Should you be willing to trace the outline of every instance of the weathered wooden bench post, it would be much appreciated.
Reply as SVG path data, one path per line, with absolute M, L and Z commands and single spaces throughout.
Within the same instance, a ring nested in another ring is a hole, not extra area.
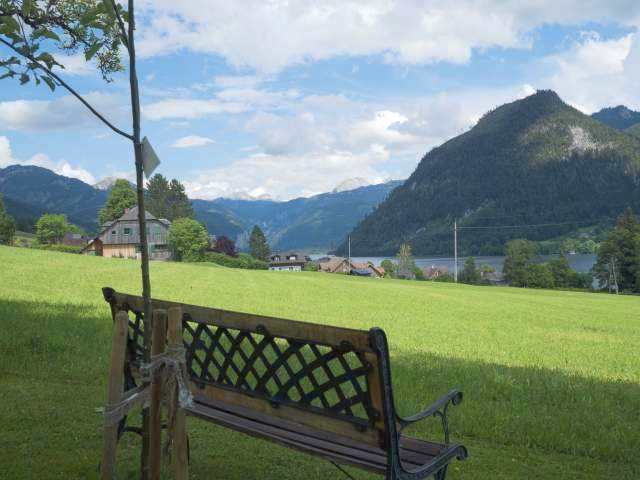
M 150 480 L 160 480 L 162 458 L 161 443 L 161 418 L 162 380 L 162 372 L 155 372 L 151 381 L 150 420 L 150 448 L 149 457 L 150 469 Z M 166 325 L 167 315 L 165 310 L 154 310 L 152 324 L 152 340 L 151 353 L 152 357 L 164 353 L 167 334 Z
M 176 480 L 184 480 L 188 479 L 188 460 L 186 422 L 186 415 L 185 410 L 181 406 L 178 399 L 179 391 L 178 384 L 175 390 L 169 394 L 174 395 L 173 402 L 175 406 L 175 418 L 173 426 L 174 430 L 172 434 L 174 443 L 172 459 L 172 463 L 175 477 Z M 168 343 L 170 351 L 184 351 L 182 328 L 182 320 L 183 316 L 181 307 L 177 306 L 168 308 Z M 180 363 L 179 369 L 183 367 L 183 363 Z
M 110 362 L 107 398 L 107 407 L 118 404 L 122 399 L 124 388 L 124 371 L 129 317 L 126 311 L 118 311 L 115 317 L 112 338 L 112 348 Z M 102 480 L 112 480 L 114 477 L 116 453 L 118 438 L 118 423 L 107 421 L 105 416 L 104 435 L 104 444 L 101 468 L 101 476 Z

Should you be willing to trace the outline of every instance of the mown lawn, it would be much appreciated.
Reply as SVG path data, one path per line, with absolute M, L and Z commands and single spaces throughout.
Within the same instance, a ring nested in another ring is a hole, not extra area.
M 356 328 L 383 327 L 387 332 L 391 346 L 396 401 L 403 414 L 417 411 L 454 386 L 465 391 L 465 403 L 452 410 L 452 436 L 469 446 L 471 459 L 453 464 L 451 479 L 561 478 L 565 479 L 640 478 L 640 314 L 640 298 L 621 296 L 352 278 L 329 274 L 232 270 L 210 265 L 155 263 L 151 266 L 153 295 L 160 298 Z M 95 478 L 101 447 L 101 416 L 98 410 L 104 403 L 111 320 L 100 290 L 104 285 L 132 293 L 139 293 L 139 265 L 133 261 L 100 258 L 0 246 L 0 478 Z M 241 479 L 255 478 L 275 480 L 340 478 L 340 474 L 326 462 L 190 419 L 192 478 Z M 136 478 L 138 441 L 132 436 L 122 443 L 119 453 L 119 478 Z M 357 479 L 374 478 L 363 472 L 350 470 Z M 430 434 L 426 426 L 416 434 Z

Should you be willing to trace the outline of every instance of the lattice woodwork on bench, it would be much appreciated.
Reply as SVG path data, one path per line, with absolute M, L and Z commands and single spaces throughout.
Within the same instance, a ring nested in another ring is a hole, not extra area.
M 143 319 L 144 315 L 142 312 L 131 310 L 134 315 L 133 320 L 129 314 L 129 323 L 127 349 L 130 363 L 134 365 L 138 366 L 144 354 L 144 333 Z
M 188 371 L 192 380 L 199 386 L 209 385 L 241 391 L 245 394 L 267 400 L 275 406 L 281 404 L 319 411 L 351 422 L 364 428 L 374 424 L 380 414 L 373 408 L 368 383 L 368 376 L 371 367 L 362 353 L 355 351 L 347 342 L 340 348 L 270 335 L 264 327 L 258 332 L 250 332 L 198 323 L 185 314 L 183 325 L 183 334 Z M 134 316 L 129 321 L 128 351 L 131 364 L 138 366 L 143 355 L 143 313 L 123 305 Z
M 259 327 L 256 332 L 251 332 L 194 322 L 185 314 L 183 337 L 187 354 L 187 367 L 194 382 L 203 387 L 207 385 L 236 390 L 255 397 L 263 398 L 276 406 L 281 404 L 314 410 L 352 422 L 357 426 L 368 427 L 378 419 L 378 414 L 372 406 L 367 377 L 371 367 L 361 352 L 354 351 L 351 345 L 344 343 L 340 348 L 287 338 L 271 336 L 264 327 Z

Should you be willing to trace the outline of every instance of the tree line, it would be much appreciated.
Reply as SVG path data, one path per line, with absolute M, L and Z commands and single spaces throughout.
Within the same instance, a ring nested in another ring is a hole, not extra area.
M 146 210 L 157 218 L 170 220 L 171 224 L 169 229 L 168 242 L 175 261 L 212 261 L 216 263 L 244 268 L 266 268 L 270 255 L 270 248 L 264 233 L 257 224 L 252 230 L 249 241 L 249 254 L 239 253 L 233 240 L 225 236 L 218 236 L 213 240 L 203 223 L 196 220 L 194 210 L 186 194 L 184 185 L 176 179 L 169 180 L 159 173 L 149 179 L 145 193 L 145 202 Z M 77 252 L 82 248 L 60 245 L 68 232 L 86 234 L 80 228 L 69 222 L 64 214 L 47 213 L 41 216 L 35 224 L 35 241 L 31 246 L 73 252 Z M 125 179 L 117 179 L 110 189 L 106 202 L 98 215 L 101 226 L 118 219 L 129 209 L 137 206 L 137 197 L 133 185 Z M 0 196 L 0 244 L 13 244 L 16 231 L 16 222 L 6 211 Z
M 618 219 L 614 227 L 604 234 L 603 240 L 596 250 L 597 260 L 590 272 L 578 272 L 572 269 L 567 256 L 572 249 L 573 243 L 569 243 L 558 258 L 542 261 L 539 255 L 548 253 L 540 250 L 540 243 L 525 239 L 516 239 L 508 241 L 503 252 L 505 256 L 502 277 L 496 274 L 495 269 L 489 265 L 477 265 L 474 257 L 468 257 L 458 275 L 458 282 L 476 285 L 503 283 L 514 287 L 556 289 L 575 289 L 588 290 L 593 288 L 594 277 L 599 289 L 619 293 L 640 293 L 640 219 L 628 208 Z M 427 279 L 424 271 L 417 267 L 413 258 L 410 245 L 402 244 L 394 260 L 386 259 L 381 264 L 387 277 L 404 279 L 421 280 Z M 429 279 L 442 282 L 454 282 L 454 275 L 444 270 Z

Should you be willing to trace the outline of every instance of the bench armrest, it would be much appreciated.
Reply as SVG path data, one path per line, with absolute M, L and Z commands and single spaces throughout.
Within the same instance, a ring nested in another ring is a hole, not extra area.
M 446 474 L 446 467 L 455 457 L 459 460 L 465 460 L 468 456 L 467 450 L 463 445 L 455 444 L 446 446 L 440 454 L 432 459 L 429 463 L 415 469 L 407 470 L 401 467 L 401 473 L 399 472 L 398 478 L 401 480 L 405 479 L 410 480 L 424 479 L 435 474 L 435 479 L 444 479 Z
M 449 434 L 447 412 L 449 405 L 457 405 L 461 403 L 463 398 L 462 392 L 454 389 L 449 392 L 434 403 L 424 411 L 408 417 L 402 417 L 396 414 L 396 418 L 400 430 L 411 424 L 430 417 L 440 417 L 443 427 L 445 438 L 445 444 L 449 444 Z

